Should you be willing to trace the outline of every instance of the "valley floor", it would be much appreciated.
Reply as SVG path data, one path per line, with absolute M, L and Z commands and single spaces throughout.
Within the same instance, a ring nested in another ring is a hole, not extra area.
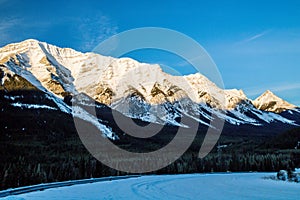
M 28 193 L 4 198 L 6 200 L 49 200 L 66 199 L 78 200 L 87 199 L 91 200 L 106 199 L 232 199 L 273 199 L 271 200 L 280 199 L 285 200 L 298 198 L 300 194 L 300 184 L 266 179 L 263 177 L 269 177 L 277 173 L 217 173 L 215 174 L 200 174 L 148 176 L 144 176 L 136 178 L 101 182 L 57 188 L 49 189 L 42 191 Z

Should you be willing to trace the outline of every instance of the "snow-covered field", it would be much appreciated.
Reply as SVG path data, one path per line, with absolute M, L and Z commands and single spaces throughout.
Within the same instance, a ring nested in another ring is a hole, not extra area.
M 90 200 L 109 199 L 196 199 L 252 199 L 280 199 L 285 200 L 292 199 L 294 200 L 300 198 L 300 184 L 273 180 L 262 178 L 267 176 L 276 175 L 275 173 L 235 173 L 231 174 L 199 174 L 177 175 L 147 176 L 122 180 L 107 181 L 80 185 L 49 189 L 42 191 L 35 192 L 2 198 L 8 200 L 56 200 L 60 199 L 69 200 L 82 200 L 86 199 Z

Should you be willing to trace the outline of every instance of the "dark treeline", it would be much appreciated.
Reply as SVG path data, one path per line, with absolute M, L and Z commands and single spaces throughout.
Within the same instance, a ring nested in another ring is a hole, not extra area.
M 80 145 L 66 145 L 57 145 L 55 149 L 50 150 L 54 146 L 40 146 L 30 147 L 30 145 L 19 145 L 16 151 L 16 144 L 5 146 L 6 151 L 14 152 L 15 157 L 11 154 L 0 163 L 0 177 L 1 189 L 11 188 L 16 187 L 35 184 L 59 181 L 71 180 L 96 177 L 122 175 L 126 174 L 107 167 L 96 160 Z M 255 171 L 277 171 L 281 169 L 294 168 L 296 163 L 293 160 L 293 154 L 289 153 L 276 153 L 278 154 L 267 153 L 263 154 L 259 153 L 248 153 L 234 152 L 228 153 L 212 152 L 203 159 L 199 159 L 196 152 L 188 152 L 175 162 L 161 170 L 152 173 L 157 174 L 168 174 L 220 172 Z
M 54 115 L 50 113 L 43 114 L 44 118 L 40 117 L 36 119 L 37 114 L 32 112 L 26 113 L 27 119 L 22 115 L 18 118 L 17 114 L 12 113 L 9 121 L 0 125 L 2 132 L 0 132 L 0 190 L 17 187 L 42 183 L 109 176 L 124 175 L 127 173 L 117 171 L 106 166 L 93 158 L 83 145 L 76 132 L 71 129 L 73 121 L 71 117 L 68 121 L 60 119 L 66 116 Z M 297 145 L 300 140 L 300 129 L 296 129 L 273 138 L 244 137 L 230 136 L 221 136 L 218 145 L 223 146 L 222 148 L 215 147 L 213 151 L 204 158 L 199 160 L 198 155 L 199 149 L 202 142 L 202 136 L 195 140 L 195 145 L 188 150 L 180 159 L 168 166 L 151 174 L 207 173 L 213 172 L 264 171 L 276 171 L 289 168 L 300 167 L 300 152 Z M 153 149 L 152 146 L 161 144 L 154 144 L 166 138 L 162 137 L 147 144 L 149 149 Z M 146 143 L 137 143 L 135 151 L 139 151 L 139 147 L 145 147 Z M 25 130 L 21 127 L 34 122 L 29 128 Z M 132 144 L 125 141 L 119 145 L 132 146 Z M 47 126 L 54 127 L 47 130 Z M 7 115 L 1 117 L 8 119 Z M 44 120 L 48 120 L 45 125 Z

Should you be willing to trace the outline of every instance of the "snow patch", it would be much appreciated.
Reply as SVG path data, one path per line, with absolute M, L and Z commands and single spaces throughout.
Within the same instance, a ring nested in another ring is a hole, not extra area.
M 45 105 L 30 104 L 16 103 L 12 103 L 11 105 L 15 107 L 25 108 L 32 109 L 46 109 L 53 110 L 57 110 L 56 108 Z
M 72 108 L 72 112 L 73 116 L 78 118 L 82 119 L 91 123 L 99 129 L 103 135 L 113 140 L 115 140 L 119 139 L 117 135 L 111 130 L 111 128 L 101 123 L 99 119 L 86 111 L 82 108 L 78 106 L 73 106 Z

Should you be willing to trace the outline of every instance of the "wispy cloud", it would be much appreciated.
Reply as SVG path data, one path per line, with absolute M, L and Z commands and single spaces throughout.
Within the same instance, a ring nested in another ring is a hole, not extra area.
M 45 32 L 50 31 L 56 26 L 60 28 L 62 24 L 66 24 L 67 27 L 63 29 L 64 33 L 64 37 L 68 37 L 76 40 L 79 42 L 73 44 L 73 47 L 79 50 L 84 51 L 92 51 L 100 42 L 113 35 L 117 33 L 118 27 L 112 23 L 112 21 L 107 16 L 103 15 L 98 15 L 94 16 L 87 16 L 89 17 L 80 16 L 75 18 L 71 18 L 67 17 L 63 19 L 59 19 L 44 21 L 30 21 L 26 18 L 10 17 L 0 19 L 0 46 L 2 46 L 12 42 L 22 40 L 29 37 L 31 38 L 35 38 L 45 34 Z M 1 0 L 0 1 L 1 6 Z
M 237 43 L 238 44 L 243 44 L 248 43 L 252 41 L 257 40 L 257 39 L 262 37 L 266 35 L 270 32 L 270 30 L 266 30 L 262 32 L 247 38 Z
M 296 90 L 300 89 L 300 83 L 291 83 L 287 84 L 281 85 L 269 87 L 267 88 L 268 87 L 261 88 L 263 87 L 256 87 L 246 88 L 245 91 L 249 96 L 256 96 L 261 94 L 265 91 L 267 90 L 271 90 L 273 92 L 280 92 L 287 91 Z
M 0 45 L 6 44 L 6 43 L 12 39 L 12 35 L 11 33 L 16 26 L 17 28 L 20 23 L 21 25 L 22 20 L 18 18 L 2 18 L 4 19 L 0 19 Z
M 110 19 L 106 16 L 102 15 L 94 17 L 88 17 L 83 19 L 79 19 L 78 22 L 79 38 L 80 36 L 81 43 L 79 49 L 85 51 L 90 51 L 97 46 L 100 42 L 117 33 L 118 27 L 112 23 Z

